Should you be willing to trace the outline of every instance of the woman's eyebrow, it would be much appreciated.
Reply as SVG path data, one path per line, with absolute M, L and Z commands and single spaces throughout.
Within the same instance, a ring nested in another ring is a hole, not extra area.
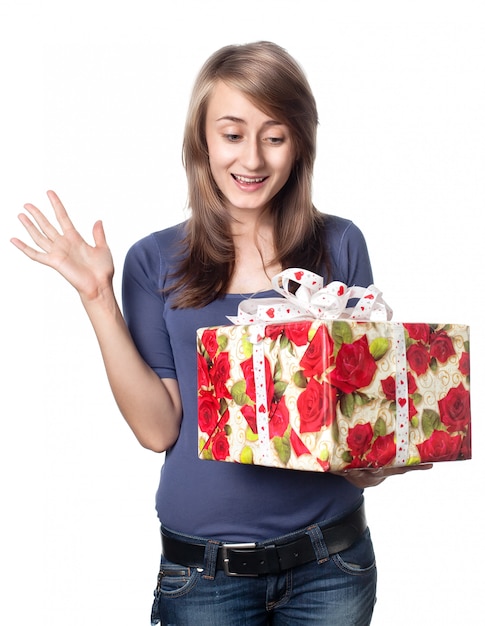
M 245 120 L 236 116 L 228 115 L 226 115 L 221 117 L 216 120 L 217 122 L 224 121 L 230 121 L 232 122 L 246 124 Z M 268 126 L 283 125 L 283 123 L 276 120 L 268 120 L 264 122 L 263 126 Z

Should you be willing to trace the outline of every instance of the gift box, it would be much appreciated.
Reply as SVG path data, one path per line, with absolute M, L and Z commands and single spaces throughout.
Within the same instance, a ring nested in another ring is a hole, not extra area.
M 246 302 L 232 325 L 198 329 L 197 334 L 199 455 L 201 459 L 260 465 L 297 470 L 339 472 L 356 468 L 390 467 L 471 458 L 470 374 L 469 367 L 469 326 L 461 324 L 398 323 L 387 319 L 392 313 L 374 286 L 365 290 L 346 287 L 339 283 L 324 287 L 317 281 L 312 291 L 290 297 Z M 357 305 L 348 306 L 357 293 Z

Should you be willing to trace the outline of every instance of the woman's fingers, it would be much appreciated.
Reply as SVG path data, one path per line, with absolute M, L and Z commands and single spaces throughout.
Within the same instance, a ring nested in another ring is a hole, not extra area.
M 52 205 L 57 223 L 55 227 L 37 207 L 29 203 L 25 205 L 25 213 L 19 214 L 19 219 L 31 238 L 30 245 L 17 238 L 11 238 L 12 243 L 30 259 L 56 270 L 87 300 L 93 299 L 107 287 L 111 288 L 114 269 L 112 257 L 107 245 L 103 227 L 101 221 L 96 222 L 93 228 L 94 246 L 88 244 L 75 228 L 58 196 L 52 191 L 47 191 L 48 197 Z
M 423 464 L 419 464 L 408 466 L 392 468 L 384 469 L 383 472 L 385 476 L 397 475 L 398 474 L 404 474 L 413 471 L 419 471 L 428 470 L 433 467 L 433 463 L 425 463 Z
M 28 213 L 33 217 L 36 223 L 35 223 L 25 214 L 20 214 L 18 217 L 23 226 L 32 239 L 40 248 L 46 252 L 50 250 L 51 243 L 58 234 L 53 227 L 49 228 L 49 225 L 38 209 L 30 205 L 26 205 L 25 208 Z
M 434 465 L 430 463 L 409 466 L 371 469 L 352 469 L 339 472 L 339 475 L 343 476 L 351 483 L 360 488 L 366 488 L 376 486 L 382 483 L 387 478 L 391 476 L 404 474 L 412 471 L 425 470 L 431 469 Z
M 34 244 L 38 246 L 39 250 L 17 238 L 12 238 L 11 242 L 29 258 L 42 264 L 57 268 L 61 262 L 83 243 L 72 223 L 62 203 L 56 193 L 48 190 L 47 194 L 53 209 L 60 228 L 56 228 L 36 206 L 30 203 L 24 205 L 25 212 L 17 216 Z
M 47 253 L 50 249 L 50 243 L 55 241 L 61 234 L 37 207 L 30 203 L 26 203 L 23 208 L 30 214 L 35 223 L 24 214 L 19 214 L 19 219 L 35 243 Z M 54 211 L 57 220 L 63 234 L 70 230 L 75 230 L 65 208 L 57 195 L 54 191 L 49 190 L 47 194 Z
M 35 249 L 28 245 L 20 239 L 16 238 L 11 238 L 10 242 L 14 245 L 28 257 L 33 260 L 46 265 L 46 254 Z
M 103 225 L 102 221 L 98 220 L 93 227 L 93 237 L 95 246 L 107 248 L 107 243 Z
M 64 206 L 58 196 L 54 191 L 50 190 L 46 193 L 54 210 L 55 215 L 63 233 L 69 230 L 74 228 L 73 224 Z

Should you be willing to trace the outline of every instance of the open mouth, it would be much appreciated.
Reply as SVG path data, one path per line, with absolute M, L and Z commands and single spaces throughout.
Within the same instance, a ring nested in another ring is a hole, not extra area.
M 268 178 L 267 176 L 259 177 L 249 177 L 232 174 L 232 177 L 238 182 L 242 184 L 249 184 L 247 185 L 261 183 Z

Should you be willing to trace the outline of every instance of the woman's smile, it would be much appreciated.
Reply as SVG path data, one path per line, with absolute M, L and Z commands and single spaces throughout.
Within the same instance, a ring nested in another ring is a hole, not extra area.
M 243 190 L 248 191 L 254 191 L 260 189 L 260 188 L 268 178 L 267 176 L 257 177 L 251 177 L 232 174 L 232 176 L 237 184 L 239 184 Z

